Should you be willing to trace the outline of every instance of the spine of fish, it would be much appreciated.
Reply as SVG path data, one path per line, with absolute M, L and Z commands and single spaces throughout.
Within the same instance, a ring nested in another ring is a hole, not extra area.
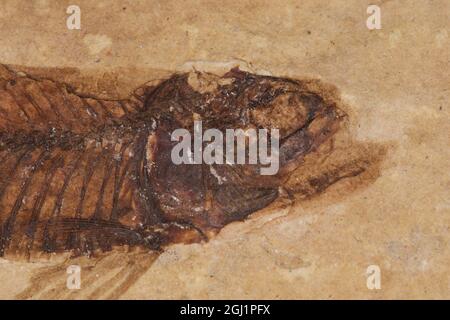
M 145 234 L 139 231 L 146 224 L 150 210 L 144 171 L 146 164 L 145 149 L 150 130 L 134 118 L 143 104 L 140 97 L 118 101 L 108 101 L 78 95 L 66 85 L 49 80 L 35 79 L 23 74 L 16 73 L 4 66 L 0 67 L 0 256 L 9 253 L 20 256 L 24 252 L 29 256 L 33 251 L 52 252 L 67 250 L 77 250 L 84 253 L 100 248 L 106 251 L 115 245 L 158 244 L 152 233 Z

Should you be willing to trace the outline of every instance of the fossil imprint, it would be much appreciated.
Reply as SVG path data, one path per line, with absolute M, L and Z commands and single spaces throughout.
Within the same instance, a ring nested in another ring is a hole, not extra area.
M 375 156 L 362 147 L 356 156 L 347 150 L 341 150 L 341 156 L 333 160 L 334 137 L 345 121 L 346 115 L 332 96 L 323 94 L 305 81 L 257 75 L 234 69 L 221 76 L 197 72 L 175 74 L 156 85 L 140 87 L 129 98 L 121 100 L 107 100 L 77 93 L 66 84 L 47 79 L 36 78 L 0 65 L 0 256 L 29 257 L 36 253 L 71 252 L 75 255 L 91 255 L 98 251 L 109 251 L 118 246 L 139 247 L 157 251 L 172 243 L 189 243 L 207 240 L 228 223 L 244 219 L 257 210 L 264 208 L 283 196 L 307 198 L 324 191 L 327 187 L 344 178 L 357 176 L 368 170 L 375 162 Z M 206 129 L 280 129 L 279 172 L 272 176 L 259 175 L 260 165 L 198 164 L 173 164 L 170 153 L 176 142 L 171 140 L 171 131 L 182 128 L 192 131 L 194 121 L 200 119 Z

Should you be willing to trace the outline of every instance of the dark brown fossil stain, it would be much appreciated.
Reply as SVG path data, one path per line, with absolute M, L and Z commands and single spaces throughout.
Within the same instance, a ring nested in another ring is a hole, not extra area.
M 335 93 L 313 82 L 257 75 L 233 69 L 221 77 L 205 73 L 175 74 L 153 86 L 143 86 L 125 100 L 108 100 L 78 93 L 66 84 L 18 73 L 0 64 L 0 256 L 15 258 L 69 251 L 76 255 L 91 255 L 121 246 L 142 248 L 157 251 L 172 243 L 181 242 L 188 243 L 206 241 L 228 223 L 238 221 L 284 197 L 301 199 L 310 198 L 342 179 L 367 174 L 379 161 L 383 152 L 377 147 L 353 143 L 351 138 L 337 134 L 345 126 L 346 116 Z M 169 135 L 175 128 L 185 128 L 192 131 L 194 118 L 202 118 L 204 129 L 215 128 L 222 130 L 229 128 L 280 128 L 280 170 L 276 176 L 261 176 L 256 165 L 174 165 L 169 156 L 174 143 Z

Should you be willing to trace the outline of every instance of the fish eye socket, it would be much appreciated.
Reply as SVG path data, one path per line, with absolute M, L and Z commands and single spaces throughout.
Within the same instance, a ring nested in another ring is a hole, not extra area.
M 309 115 L 309 108 L 303 103 L 301 98 L 298 93 L 290 91 L 282 91 L 266 103 L 250 109 L 250 114 L 252 121 L 255 126 L 270 129 L 275 128 L 279 129 L 282 137 L 291 133 L 304 126 L 308 119 Z

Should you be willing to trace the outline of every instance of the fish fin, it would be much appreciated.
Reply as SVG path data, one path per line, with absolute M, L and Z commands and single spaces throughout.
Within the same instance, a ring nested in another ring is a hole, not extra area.
M 111 254 L 105 254 L 89 260 L 85 257 L 69 258 L 64 261 L 52 266 L 46 266 L 39 269 L 32 275 L 29 285 L 15 297 L 22 300 L 27 299 L 118 299 L 124 295 L 149 269 L 159 256 L 159 252 L 152 251 L 150 252 L 115 252 Z M 79 288 L 69 288 L 67 284 L 69 279 L 71 266 L 77 266 L 80 273 L 80 284 Z

